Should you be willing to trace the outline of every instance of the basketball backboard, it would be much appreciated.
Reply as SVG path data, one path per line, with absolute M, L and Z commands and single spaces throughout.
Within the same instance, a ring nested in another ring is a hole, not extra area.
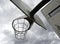
M 60 37 L 60 0 L 52 0 L 50 3 L 41 10 L 43 14 L 52 26 L 59 37 Z
M 35 17 L 36 11 L 37 13 L 39 9 L 40 10 L 43 6 L 49 2 L 51 1 L 49 0 L 42 0 L 39 4 L 38 3 L 36 7 L 32 9 L 29 7 L 27 6 L 29 5 L 25 4 L 22 0 L 11 0 L 23 13 L 28 17 L 26 18 L 22 18 L 28 20 L 30 24 L 29 28 L 27 29 L 29 30 L 34 22 L 36 23 L 43 28 L 46 29 L 45 25 L 43 23 L 40 18 L 36 17 L 38 18 Z M 14 20 L 15 21 L 14 19 L 12 25 L 14 24 Z M 15 29 L 15 27 L 13 26 L 12 27 Z M 18 25 L 19 25 L 19 24 L 18 23 Z

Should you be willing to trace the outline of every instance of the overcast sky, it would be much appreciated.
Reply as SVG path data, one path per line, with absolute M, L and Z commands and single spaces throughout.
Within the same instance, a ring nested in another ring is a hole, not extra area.
M 27 32 L 26 37 L 24 40 L 17 40 L 14 36 L 14 31 L 11 24 L 13 20 L 14 19 L 18 17 L 20 17 L 24 15 L 13 3 L 8 0 L 0 0 L 0 44 L 60 44 L 60 40 L 56 34 L 52 29 L 53 28 L 49 28 L 51 27 L 48 22 L 47 22 L 45 18 L 44 19 L 44 20 L 46 24 L 47 27 L 48 25 L 48 30 L 45 30 L 43 29 L 35 23 L 33 25 L 31 29 Z M 41 0 L 28 0 L 30 1 L 26 0 L 22 0 L 33 9 Z M 41 12 L 36 14 L 39 14 L 40 17 L 41 15 L 40 16 L 41 13 Z

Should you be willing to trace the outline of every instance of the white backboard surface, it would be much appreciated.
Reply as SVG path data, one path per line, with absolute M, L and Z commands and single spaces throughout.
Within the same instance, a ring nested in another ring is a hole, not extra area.
M 49 22 L 52 26 L 59 37 L 60 37 L 60 0 L 52 0 L 48 5 L 45 5 L 47 6 L 42 9 L 42 12 Z
M 14 19 L 18 17 L 20 17 L 24 15 L 10 0 L 0 0 L 0 44 L 60 44 L 60 40 L 54 31 L 50 28 L 49 29 L 50 24 L 49 26 L 47 21 L 45 21 L 46 19 L 45 20 L 43 16 L 42 15 L 43 19 L 42 19 L 45 23 L 47 27 L 48 25 L 48 30 L 45 30 L 41 28 L 41 27 L 34 23 L 34 24 L 30 30 L 28 32 L 25 39 L 23 40 L 17 40 L 14 36 L 14 31 L 11 25 L 11 24 L 13 20 Z M 36 2 L 37 4 L 39 2 L 39 0 L 38 1 L 36 0 L 31 0 L 35 3 L 34 4 L 32 2 L 31 5 L 32 3 L 35 7 Z M 23 0 L 25 1 L 25 3 L 29 2 L 31 2 L 30 0 L 28 1 Z M 40 14 L 39 12 L 39 16 L 42 16 Z M 29 3 L 29 5 L 31 4 L 30 3 Z M 32 5 L 31 6 L 32 8 Z M 35 1 L 35 2 L 34 2 L 34 1 Z

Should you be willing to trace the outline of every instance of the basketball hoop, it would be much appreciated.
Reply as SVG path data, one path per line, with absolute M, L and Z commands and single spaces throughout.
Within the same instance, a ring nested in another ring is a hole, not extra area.
M 13 28 L 15 33 L 15 37 L 18 39 L 24 39 L 28 29 L 29 29 L 30 25 L 29 21 L 23 18 L 18 18 L 14 20 L 13 19 L 12 26 Z

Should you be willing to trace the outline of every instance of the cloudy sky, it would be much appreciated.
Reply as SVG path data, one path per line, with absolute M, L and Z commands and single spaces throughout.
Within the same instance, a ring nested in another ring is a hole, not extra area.
M 41 13 L 40 11 L 37 13 L 40 17 L 43 17 L 43 19 L 42 20 L 45 22 L 45 24 L 48 29 L 48 30 L 46 30 L 42 28 L 35 23 L 33 25 L 30 30 L 27 32 L 26 37 L 24 40 L 18 40 L 14 37 L 14 31 L 13 28 L 12 28 L 11 23 L 12 23 L 13 19 L 17 18 L 17 17 L 20 17 L 24 15 L 10 0 L 0 0 L 0 44 L 60 44 L 60 40 L 57 35 L 53 30 L 45 18 Z M 24 1 L 28 5 L 31 7 L 32 10 L 41 0 L 30 0 L 28 1 L 28 0 L 21 0 Z M 40 14 L 41 14 L 41 15 Z M 47 26 L 48 26 L 48 27 Z

